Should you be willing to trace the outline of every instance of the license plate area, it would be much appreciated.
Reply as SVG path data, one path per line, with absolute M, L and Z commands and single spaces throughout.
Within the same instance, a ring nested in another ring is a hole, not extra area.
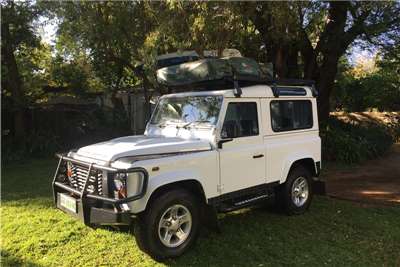
M 62 208 L 68 211 L 75 213 L 77 213 L 77 201 L 76 199 L 65 194 L 59 193 L 58 192 L 59 206 Z

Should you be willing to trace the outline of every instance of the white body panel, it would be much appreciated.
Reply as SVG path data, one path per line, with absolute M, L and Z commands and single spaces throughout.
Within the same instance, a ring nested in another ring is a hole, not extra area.
M 78 150 L 77 154 L 84 157 L 110 162 L 124 157 L 144 155 L 158 154 L 179 152 L 196 151 L 210 150 L 211 148 L 209 141 L 196 138 L 185 139 L 178 137 L 169 137 L 158 135 L 143 135 L 141 136 L 127 136 L 96 144 L 84 147 Z
M 265 154 L 265 149 L 263 142 L 262 130 L 263 130 L 260 112 L 258 113 L 258 123 L 260 130 L 259 135 L 253 136 L 235 138 L 230 142 L 224 143 L 223 148 L 218 150 L 220 159 L 220 194 L 232 192 L 261 184 L 266 183 L 266 166 L 265 157 L 257 158 L 252 157 Z M 260 101 L 256 98 L 226 98 L 222 110 L 221 115 L 224 119 L 227 105 L 231 102 L 257 102 L 257 109 L 260 110 Z M 219 120 L 223 123 L 223 119 Z
M 145 209 L 148 200 L 153 192 L 161 186 L 179 181 L 192 180 L 198 181 L 205 193 L 206 199 L 218 196 L 217 187 L 219 182 L 218 157 L 218 153 L 214 150 L 210 151 L 192 153 L 156 159 L 135 162 L 131 167 L 143 167 L 148 171 L 149 177 L 149 182 L 146 194 L 142 199 L 129 203 L 131 210 L 135 213 L 139 212 Z M 158 166 L 159 170 L 155 171 L 151 169 Z M 128 191 L 128 196 L 135 193 L 134 189 L 132 193 Z
M 264 144 L 266 148 L 266 163 L 267 181 L 268 183 L 278 181 L 281 183 L 285 182 L 292 163 L 298 160 L 306 158 L 311 158 L 316 162 L 321 161 L 321 140 L 319 136 L 317 105 L 315 99 L 308 99 L 312 102 L 313 116 L 313 127 L 308 129 L 287 131 L 283 132 L 274 132 L 271 126 L 271 123 L 266 123 L 264 135 Z M 262 105 L 264 109 L 262 113 L 264 117 L 263 121 L 269 122 L 271 121 L 270 106 L 270 102 L 277 99 L 273 98 L 262 99 Z M 285 100 L 304 100 L 304 98 L 285 98 Z
M 122 169 L 128 169 L 134 167 L 141 167 L 147 170 L 149 177 L 148 187 L 144 197 L 128 204 L 132 213 L 138 213 L 144 210 L 152 194 L 156 189 L 168 184 L 188 180 L 195 180 L 200 184 L 207 199 L 254 186 L 278 181 L 284 183 L 292 163 L 301 159 L 310 158 L 315 162 L 321 161 L 321 141 L 319 136 L 316 100 L 312 95 L 311 89 L 307 87 L 300 87 L 306 89 L 306 95 L 293 97 L 283 96 L 275 98 L 270 87 L 265 85 L 258 85 L 243 88 L 243 94 L 240 98 L 235 97 L 232 90 L 175 94 L 163 97 L 178 97 L 208 95 L 220 95 L 224 97 L 217 124 L 211 127 L 204 127 L 198 126 L 188 129 L 180 128 L 173 126 L 159 127 L 149 124 L 146 129 L 145 135 L 125 137 L 81 148 L 73 156 L 74 158 Z M 221 139 L 220 134 L 227 106 L 230 101 L 235 102 L 244 102 L 249 101 L 257 103 L 259 131 L 259 135 L 235 138 L 231 141 L 224 143 L 222 148 L 217 148 L 217 142 Z M 280 132 L 274 132 L 271 126 L 270 104 L 271 100 L 308 100 L 312 102 L 313 126 L 309 129 Z M 179 153 L 151 159 L 134 160 L 134 157 L 146 155 L 157 155 L 167 153 Z M 128 196 L 137 192 L 138 182 L 127 184 Z M 120 160 L 129 157 L 132 161 Z M 252 158 L 258 155 L 263 155 L 263 157 Z

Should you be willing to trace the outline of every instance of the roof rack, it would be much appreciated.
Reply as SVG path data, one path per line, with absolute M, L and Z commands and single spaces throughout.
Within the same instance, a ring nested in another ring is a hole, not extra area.
M 311 80 L 295 79 L 273 79 L 269 80 L 265 80 L 266 83 L 270 85 L 285 86 L 311 86 L 315 85 L 315 81 Z
M 306 91 L 301 88 L 296 88 L 292 86 L 307 86 L 311 87 L 313 97 L 318 97 L 318 93 L 315 87 L 315 82 L 312 80 L 290 79 L 275 79 L 271 80 L 255 79 L 251 77 L 245 77 L 242 75 L 238 77 L 233 77 L 231 76 L 216 80 L 210 80 L 187 84 L 183 85 L 173 86 L 166 86 L 172 91 L 190 90 L 197 91 L 215 90 L 222 89 L 227 89 L 234 88 L 234 93 L 236 97 L 241 97 L 241 87 L 243 87 L 260 84 L 271 86 L 271 88 L 275 97 L 284 96 L 295 96 L 306 95 Z
M 281 87 L 284 86 L 307 86 L 311 87 L 313 97 L 317 97 L 318 96 L 318 92 L 315 87 L 315 81 L 311 80 L 293 79 L 274 79 L 272 80 L 267 80 L 266 79 L 265 84 L 270 85 L 272 86 L 272 90 L 275 97 L 279 97 L 281 95 L 304 95 L 307 93 L 303 90 L 300 90 L 296 88 Z

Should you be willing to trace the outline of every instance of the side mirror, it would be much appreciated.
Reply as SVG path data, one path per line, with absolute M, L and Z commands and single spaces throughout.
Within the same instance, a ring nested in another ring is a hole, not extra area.
M 224 138 L 226 139 L 222 139 L 217 142 L 217 145 L 219 149 L 222 149 L 223 147 L 223 143 L 229 142 L 234 140 L 231 138 Z
M 228 142 L 233 141 L 233 138 L 237 137 L 240 129 L 239 128 L 236 121 L 232 120 L 230 120 L 224 122 L 221 132 L 221 138 L 217 143 L 218 148 L 221 149 L 222 149 L 224 143 Z

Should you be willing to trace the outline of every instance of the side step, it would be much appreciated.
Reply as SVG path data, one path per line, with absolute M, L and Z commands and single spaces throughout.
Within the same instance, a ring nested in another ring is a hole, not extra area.
M 248 204 L 253 203 L 260 200 L 264 199 L 269 198 L 269 195 L 267 194 L 258 196 L 248 199 L 240 201 L 236 203 L 234 203 L 234 206 L 240 207 L 241 206 L 247 205 Z
M 226 201 L 219 203 L 218 207 L 217 208 L 219 212 L 228 212 L 240 209 L 254 205 L 262 202 L 272 198 L 275 194 L 272 192 L 264 192 L 264 194 L 258 195 L 248 196 L 244 198 L 244 197 L 238 199 L 234 199 Z
M 223 194 L 219 196 L 212 198 L 208 199 L 208 204 L 212 206 L 219 212 L 227 212 L 239 209 L 256 204 L 256 203 L 261 202 L 274 197 L 275 195 L 275 187 L 279 185 L 278 181 L 270 183 L 262 184 L 240 190 Z

